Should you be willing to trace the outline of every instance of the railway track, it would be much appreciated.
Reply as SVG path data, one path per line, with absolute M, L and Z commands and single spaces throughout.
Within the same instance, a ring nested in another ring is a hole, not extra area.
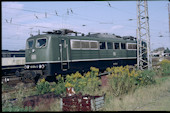
M 35 81 L 29 80 L 28 80 L 25 82 L 22 81 L 22 77 L 18 77 L 14 75 L 11 75 L 7 76 L 3 76 L 1 80 L 1 84 L 6 84 L 14 86 L 18 84 L 18 83 L 22 83 L 29 84 L 27 83 L 32 83 Z
M 18 77 L 14 75 L 9 75 L 11 76 L 3 76 L 1 80 L 1 82 L 2 84 L 7 83 L 11 83 L 12 82 L 16 83 L 20 81 L 21 81 L 21 77 Z

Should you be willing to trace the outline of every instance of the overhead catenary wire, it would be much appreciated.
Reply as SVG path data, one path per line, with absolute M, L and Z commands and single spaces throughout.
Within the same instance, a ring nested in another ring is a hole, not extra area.
M 11 25 L 15 25 L 19 26 L 30 27 L 28 28 L 33 27 L 46 28 L 52 28 L 50 27 L 42 26 L 36 25 L 32 26 L 23 24 L 13 23 L 9 24 Z M 4 23 L 5 23 L 5 22 L 4 21 Z
M 21 24 L 15 23 L 10 24 L 12 25 L 16 25 L 20 26 L 31 27 L 44 28 L 50 28 L 52 27 L 40 26 L 34 26 L 36 25 L 33 26 Z M 102 22 L 92 19 L 85 18 L 83 17 L 79 17 L 82 18 L 84 20 L 89 21 L 98 22 L 100 24 L 105 23 L 110 24 L 114 24 L 112 22 L 108 23 L 110 22 Z M 132 27 L 136 28 L 138 26 L 126 25 L 124 24 L 122 25 L 127 27 L 134 28 Z M 152 30 L 157 31 L 161 30 L 158 28 L 149 28 Z M 78 14 L 74 13 L 74 15 L 76 15 L 81 16 Z M 9 23 L 7 19 L 5 19 L 7 23 Z M 38 18 L 38 17 L 37 16 L 37 18 Z M 115 25 L 116 25 L 116 24 L 115 23 Z M 167 32 L 168 32 L 168 31 L 167 30 Z
M 97 20 L 95 19 L 91 19 L 94 17 L 89 17 L 88 19 L 86 15 L 86 17 L 77 13 L 74 12 L 74 14 L 72 8 L 69 9 L 71 10 L 67 9 L 67 14 L 65 15 L 70 15 L 69 11 L 73 12 L 71 13 L 77 16 L 82 16 L 77 18 L 80 18 L 84 20 L 96 22 L 102 22 L 98 20 L 100 20 L 100 18 L 97 18 Z M 20 10 L 28 12 L 31 12 L 35 14 L 33 15 L 37 18 L 35 19 L 39 19 L 39 17 L 34 13 L 44 14 L 44 12 L 37 11 L 28 9 L 23 9 L 15 8 L 3 7 L 1 8 L 6 8 L 11 9 Z M 55 11 L 54 15 L 53 13 L 47 13 L 46 11 L 46 14 L 53 16 L 57 16 L 62 18 L 62 15 L 58 15 L 58 13 L 55 9 L 54 13 Z M 63 15 L 64 15 L 64 14 L 63 13 Z
M 23 27 L 34 28 L 48 28 L 52 29 L 52 27 L 41 26 L 35 25 L 33 26 L 21 24 L 15 23 L 11 23 L 10 25 L 23 26 Z M 131 26 L 133 25 L 129 26 L 131 25 L 124 25 L 126 24 L 122 25 L 129 28 L 134 28 L 134 29 L 138 26 Z M 159 31 L 159 29 L 153 29 L 151 30 L 158 31 Z M 161 32 L 164 33 L 168 33 L 166 32 Z M 54 27 L 54 29 L 55 29 L 55 28 Z M 152 36 L 152 35 L 151 34 L 151 36 Z
M 111 22 L 103 22 L 99 21 L 100 19 L 95 20 L 97 19 L 92 19 L 92 17 L 87 17 L 86 15 L 86 17 L 77 13 L 71 13 L 76 16 L 80 16 L 75 19 L 79 18 L 87 21 L 102 23 L 113 23 Z M 29 12 L 34 12 L 34 16 L 35 16 L 36 19 L 40 19 L 35 13 L 37 13 L 44 14 L 44 12 L 37 11 L 33 10 L 25 9 L 13 8 L 5 7 L 1 7 L 4 8 L 13 9 L 26 11 Z M 53 16 L 57 16 L 63 18 L 63 16 L 59 15 L 58 14 L 56 10 L 55 10 L 53 15 L 53 13 L 49 13 L 45 12 L 45 14 L 46 16 L 47 14 Z M 69 16 L 69 10 L 72 12 L 74 11 L 70 8 L 70 9 L 67 9 L 67 13 Z M 104 4 L 96 4 L 99 5 L 107 6 L 107 3 L 106 5 Z M 112 7 L 112 6 L 109 8 L 114 8 L 116 7 Z M 121 9 L 115 8 L 118 10 L 119 10 Z M 125 13 L 128 11 L 123 11 Z M 74 16 L 70 15 L 71 16 L 73 17 Z M 94 2 L 93 4 L 95 4 Z
M 66 14 L 68 13 L 62 14 L 60 14 L 58 11 L 54 10 L 54 11 L 49 13 L 49 12 L 44 13 L 45 11 L 37 11 L 30 9 L 32 10 L 28 9 L 24 9 L 23 11 L 31 12 L 32 14 L 36 14 L 35 18 L 35 20 L 37 15 L 38 19 L 36 21 L 38 22 L 39 21 L 43 19 L 40 19 L 44 17 L 41 17 L 37 14 L 48 15 L 47 17 L 49 20 L 49 15 L 51 16 L 62 17 L 62 15 L 66 15 L 65 16 L 66 19 L 67 17 L 79 19 L 91 22 L 95 22 L 101 24 L 99 23 L 109 23 L 108 21 L 104 22 L 101 22 L 101 20 L 96 18 L 95 16 L 95 19 L 91 17 L 87 17 L 87 16 L 76 13 L 76 12 L 73 7 L 73 10 L 72 8 L 68 8 L 69 12 L 69 15 Z M 9 25 L 23 26 L 26 27 L 42 28 L 48 28 L 46 29 L 50 28 L 51 30 L 51 27 L 41 26 L 34 26 L 23 24 L 15 23 L 11 22 L 13 23 Z M 110 7 L 107 3 L 106 1 L 106 4 L 103 4 L 109 8 L 117 8 L 109 2 L 109 4 L 112 6 Z M 122 25 L 132 29 L 134 28 L 135 31 L 136 27 L 137 26 L 129 25 Z M 127 11 L 123 11 L 121 8 L 121 10 L 118 8 L 116 9 L 125 13 L 127 13 Z M 158 28 L 154 29 L 158 31 L 160 29 Z M 7 20 L 8 22 L 9 24 L 9 19 Z M 21 10 L 23 9 L 19 9 L 17 10 Z M 117 25 L 115 24 L 113 23 L 113 25 Z M 77 18 L 75 17 L 76 15 L 77 17 Z M 45 15 L 44 18 L 46 17 Z M 103 5 L 102 3 L 101 5 Z M 14 9 L 13 7 L 12 9 Z M 15 9 L 17 9 L 16 7 Z M 60 15 L 58 15 L 59 13 Z M 14 18 L 13 16 L 12 18 Z M 106 24 L 108 25 L 110 24 Z M 84 26 L 84 23 L 83 24 Z
M 34 15 L 36 19 L 40 19 L 35 13 L 45 14 L 43 13 L 45 12 L 33 11 L 35 10 L 21 9 L 16 8 L 2 7 L 4 8 L 13 9 L 25 11 L 34 13 Z M 49 14 L 47 15 L 57 16 L 63 18 L 64 14 L 62 15 L 58 15 L 58 13 L 55 9 L 55 14 L 51 13 L 47 13 L 46 11 L 46 15 Z M 100 21 L 92 19 L 90 19 L 86 17 L 78 17 L 84 20 L 91 21 L 95 22 L 93 21 L 97 22 L 101 22 Z M 79 16 L 81 16 L 79 14 L 75 13 L 74 14 L 72 9 L 70 9 L 72 13 L 73 14 Z M 67 9 L 67 15 L 69 15 L 69 9 Z

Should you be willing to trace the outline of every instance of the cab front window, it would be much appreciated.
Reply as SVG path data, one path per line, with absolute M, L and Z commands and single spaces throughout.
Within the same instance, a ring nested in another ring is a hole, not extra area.
M 27 43 L 27 49 L 29 49 L 33 48 L 33 46 L 34 40 L 32 39 L 30 40 L 28 40 Z
M 36 43 L 36 47 L 39 48 L 45 47 L 47 42 L 46 38 L 41 38 L 43 39 L 37 39 Z

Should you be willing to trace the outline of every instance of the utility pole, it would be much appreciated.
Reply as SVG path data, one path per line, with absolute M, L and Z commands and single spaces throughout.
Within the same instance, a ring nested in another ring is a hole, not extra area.
M 169 37 L 170 35 L 170 3 L 168 3 L 168 8 L 169 20 Z
M 149 22 L 148 9 L 148 5 L 146 0 L 137 0 L 137 63 L 138 69 L 142 70 L 145 69 L 151 69 L 152 67 L 152 62 L 150 48 L 150 39 Z

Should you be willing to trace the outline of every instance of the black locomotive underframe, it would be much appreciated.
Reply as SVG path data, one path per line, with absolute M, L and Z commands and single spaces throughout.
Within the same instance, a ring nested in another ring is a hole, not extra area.
M 42 76 L 55 76 L 61 74 L 61 75 L 65 75 L 77 72 L 78 70 L 81 74 L 82 73 L 86 72 L 90 70 L 90 67 L 94 67 L 99 68 L 100 72 L 101 72 L 105 71 L 107 67 L 120 66 L 133 65 L 137 63 L 137 59 L 121 59 L 117 60 L 105 60 L 89 61 L 85 61 L 69 62 L 70 63 L 66 62 L 51 63 L 47 63 L 46 62 L 45 67 L 43 70 L 31 69 L 31 71 L 37 71 L 37 73 L 40 73 L 41 71 Z M 68 65 L 66 66 L 62 66 L 64 67 L 60 66 L 64 63 Z M 30 64 L 33 65 L 35 64 Z

